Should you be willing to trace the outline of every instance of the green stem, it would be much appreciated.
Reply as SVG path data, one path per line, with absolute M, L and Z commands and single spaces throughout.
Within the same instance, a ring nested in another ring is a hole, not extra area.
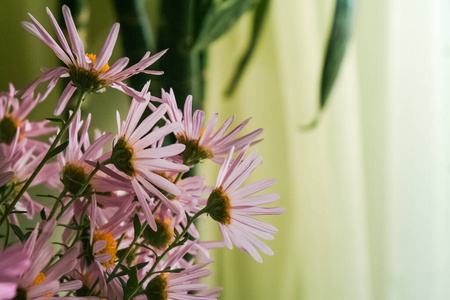
M 193 217 L 189 219 L 186 225 L 186 226 L 180 235 L 178 235 L 168 248 L 160 255 L 156 257 L 155 261 L 152 266 L 148 273 L 146 275 L 140 282 L 135 290 L 131 293 L 126 300 L 131 300 L 142 287 L 144 283 L 150 276 L 154 274 L 154 272 L 153 272 L 158 264 L 165 255 L 174 248 L 177 247 L 179 242 L 187 232 L 189 228 L 200 215 L 207 212 L 207 208 L 205 207 L 194 215 Z
M 144 225 L 139 233 L 135 235 L 132 242 L 125 253 L 120 257 L 119 261 L 113 271 L 109 276 L 106 282 L 108 283 L 112 280 L 119 269 L 119 267 L 127 256 L 129 255 L 132 250 L 133 246 L 136 242 L 137 240 L 140 236 L 143 231 L 144 233 L 145 227 L 146 229 L 147 224 L 144 224 Z
M 50 220 L 54 215 L 55 214 L 59 203 L 62 202 L 62 197 L 63 199 L 67 192 L 67 190 L 65 187 L 58 197 L 57 201 L 56 199 L 55 202 L 55 203 L 51 211 L 49 216 L 48 216 L 47 220 Z
M 40 171 L 46 163 L 52 156 L 52 152 L 57 146 L 59 142 L 66 132 L 80 109 L 86 94 L 85 92 L 81 92 L 79 97 L 77 101 L 76 108 L 72 114 L 64 124 L 60 131 L 57 135 L 55 139 L 44 157 L 40 163 L 32 174 L 25 183 L 10 205 L 9 205 L 5 211 L 5 213 L 0 220 L 0 227 L 12 211 L 17 203 L 31 184 Z
M 7 223 L 6 232 L 4 244 L 4 249 L 6 249 L 9 241 L 10 229 L 10 223 L 8 219 L 6 221 Z

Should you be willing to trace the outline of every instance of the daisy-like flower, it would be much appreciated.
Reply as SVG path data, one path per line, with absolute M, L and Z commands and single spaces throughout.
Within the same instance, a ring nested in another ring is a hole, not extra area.
M 15 198 L 15 193 L 20 189 L 22 185 L 31 175 L 46 154 L 43 152 L 37 156 L 33 154 L 35 147 L 27 147 L 28 139 L 24 139 L 19 142 L 20 128 L 19 128 L 14 139 L 13 140 L 10 145 L 0 144 L 0 155 L 4 155 L 10 163 L 9 170 L 14 173 L 14 177 L 11 179 L 11 183 L 15 184 L 15 191 L 11 196 Z M 29 219 L 33 218 L 34 214 L 42 210 L 44 206 L 37 202 L 33 201 L 28 192 L 25 192 L 15 207 L 18 210 L 27 212 L 26 215 Z M 57 180 L 58 176 L 54 171 L 54 163 L 45 165 L 30 186 L 35 186 L 43 183 L 55 181 Z M 13 223 L 17 224 L 16 214 L 12 214 L 9 216 Z
M 91 114 L 88 115 L 85 121 L 82 121 L 80 117 L 81 113 L 77 111 L 77 115 L 74 121 L 70 124 L 69 131 L 69 143 L 65 151 L 65 155 L 61 154 L 58 155 L 59 164 L 62 170 L 61 180 L 67 190 L 73 195 L 77 194 L 88 178 L 93 168 L 93 167 L 85 162 L 86 160 L 94 161 L 101 156 L 104 145 L 112 139 L 113 135 L 110 133 L 105 134 L 96 139 L 93 144 L 90 144 L 88 130 L 91 118 Z M 91 183 L 85 190 L 85 193 L 90 193 L 92 189 Z
M 271 186 L 275 183 L 275 179 L 266 179 L 241 187 L 244 182 L 262 161 L 262 157 L 257 155 L 255 150 L 248 157 L 244 159 L 245 153 L 249 147 L 245 147 L 239 154 L 236 159 L 232 162 L 232 156 L 235 149 L 231 149 L 228 157 L 222 164 L 219 172 L 215 189 L 210 195 L 207 202 L 207 212 L 218 224 L 227 246 L 232 250 L 232 242 L 240 249 L 245 252 L 250 254 L 256 261 L 262 263 L 262 259 L 256 248 L 268 255 L 273 255 L 273 251 L 265 244 L 255 236 L 263 238 L 267 240 L 273 240 L 273 235 L 278 231 L 275 227 L 263 221 L 251 218 L 252 216 L 261 215 L 276 215 L 284 213 L 285 209 L 281 207 L 259 207 L 259 205 L 271 203 L 279 199 L 279 194 L 266 194 L 248 197 Z
M 107 220 L 102 220 L 98 218 L 98 211 L 101 210 L 97 205 L 95 195 L 92 195 L 92 199 L 90 217 L 90 242 L 92 249 L 93 262 L 89 263 L 93 267 L 86 266 L 93 271 L 96 277 L 91 276 L 91 279 L 98 280 L 100 293 L 105 296 L 108 295 L 108 299 L 121 299 L 123 295 L 123 291 L 120 282 L 119 278 L 114 278 L 111 282 L 107 283 L 108 276 L 116 266 L 117 254 L 118 250 L 129 247 L 131 240 L 128 238 L 123 238 L 118 249 L 117 241 L 122 235 L 131 232 L 133 225 L 130 221 L 135 211 L 135 202 L 128 201 L 123 203 L 112 217 Z M 93 282 L 87 282 L 89 285 Z
M 48 120 L 37 122 L 31 122 L 25 119 L 27 116 L 35 107 L 40 101 L 40 95 L 35 100 L 32 95 L 25 97 L 20 101 L 14 96 L 17 92 L 12 84 L 9 85 L 10 91 L 7 93 L 0 93 L 0 143 L 11 144 L 17 132 L 18 128 L 20 128 L 20 134 L 19 139 L 35 137 L 56 131 L 57 127 L 45 127 L 49 122 Z M 30 146 L 40 146 L 40 151 L 44 147 L 45 149 L 45 144 L 41 142 L 32 140 L 27 144 Z
M 189 292 L 207 290 L 208 286 L 204 283 L 200 283 L 200 280 L 210 275 L 212 271 L 203 269 L 203 268 L 213 261 L 209 260 L 198 264 L 193 264 L 193 261 L 187 262 L 182 258 L 196 242 L 189 242 L 185 245 L 177 248 L 169 252 L 167 260 L 163 261 L 156 267 L 155 271 L 172 270 L 182 268 L 182 271 L 173 273 L 171 272 L 157 274 L 153 274 L 145 285 L 145 296 L 138 297 L 135 299 L 176 300 L 180 299 L 191 300 L 214 300 L 217 299 L 209 294 L 189 294 Z M 149 270 L 145 270 L 152 265 L 150 264 L 144 269 L 144 273 Z
M 63 110 L 77 88 L 86 93 L 101 92 L 107 87 L 111 87 L 121 91 L 135 98 L 139 101 L 145 101 L 140 96 L 138 92 L 126 85 L 123 81 L 131 76 L 140 73 L 159 75 L 164 72 L 157 71 L 145 70 L 163 55 L 165 51 L 160 52 L 152 56 L 147 52 L 139 62 L 125 69 L 129 61 L 127 57 L 120 58 L 110 68 L 108 63 L 113 51 L 117 39 L 120 25 L 116 23 L 113 25 L 107 38 L 98 56 L 85 53 L 84 44 L 79 36 L 69 9 L 65 4 L 62 9 L 62 11 L 69 37 L 70 46 L 59 25 L 50 10 L 47 7 L 47 12 L 50 18 L 60 45 L 53 38 L 35 18 L 29 13 L 31 22 L 22 22 L 24 28 L 43 42 L 53 50 L 56 55 L 67 67 L 59 67 L 44 71 L 41 77 L 28 86 L 25 90 L 24 96 L 34 92 L 35 88 L 42 82 L 50 81 L 44 93 L 45 96 L 53 89 L 59 78 L 66 77 L 70 77 L 71 80 L 64 90 L 55 109 L 55 115 L 59 115 Z
M 26 253 L 23 249 L 23 245 L 17 244 L 6 249 L 0 252 L 0 296 L 0 300 L 4 300 L 13 299 L 16 295 L 17 289 L 20 279 L 20 275 L 22 274 L 27 270 L 31 263 Z
M 126 176 L 131 182 L 135 193 L 139 201 L 140 206 L 150 226 L 154 230 L 158 229 L 152 214 L 150 204 L 153 205 L 154 199 L 152 196 L 156 196 L 167 207 L 174 213 L 179 213 L 179 208 L 170 201 L 159 189 L 173 195 L 180 195 L 180 190 L 173 183 L 156 173 L 165 171 L 182 172 L 187 172 L 189 167 L 164 159 L 178 154 L 184 150 L 185 146 L 181 144 L 176 144 L 155 148 L 147 148 L 177 129 L 179 125 L 178 123 L 171 123 L 160 128 L 156 128 L 149 133 L 150 129 L 163 117 L 167 110 L 167 105 L 162 104 L 149 116 L 138 125 L 139 121 L 149 102 L 150 94 L 146 92 L 150 84 L 147 83 L 142 92 L 142 96 L 148 100 L 140 104 L 136 99 L 133 99 L 126 120 L 121 122 L 119 113 L 117 111 L 117 119 L 119 130 L 118 137 L 115 141 L 110 159 L 109 159 L 116 169 Z M 108 171 L 103 168 L 102 171 Z
M 51 266 L 47 266 L 53 255 L 53 247 L 47 244 L 56 226 L 56 222 L 53 220 L 35 228 L 25 244 L 24 248 L 32 264 L 21 274 L 17 292 L 17 297 L 14 299 L 42 299 L 42 297 L 47 297 L 61 299 L 82 299 L 75 297 L 70 297 L 64 298 L 58 297 L 58 292 L 73 291 L 79 289 L 82 285 L 81 281 L 76 280 L 60 283 L 60 278 L 74 269 L 77 262 L 77 258 L 79 251 L 78 247 L 73 247 L 67 250 L 63 256 L 55 263 Z
M 239 138 L 235 138 L 239 133 L 246 126 L 250 119 L 247 119 L 227 134 L 225 134 L 230 127 L 234 120 L 234 116 L 227 119 L 223 125 L 215 132 L 213 132 L 218 119 L 218 113 L 213 116 L 204 129 L 205 113 L 200 110 L 196 110 L 192 115 L 192 96 L 187 96 L 184 107 L 184 113 L 179 109 L 172 88 L 169 93 L 162 91 L 162 97 L 161 102 L 169 104 L 168 114 L 171 122 L 179 122 L 181 125 L 179 129 L 174 132 L 179 143 L 186 145 L 186 149 L 181 155 L 184 165 L 196 165 L 206 159 L 210 159 L 220 164 L 224 160 L 223 156 L 227 155 L 233 146 L 236 152 L 240 150 L 248 144 L 255 144 L 261 140 L 254 141 L 264 130 L 259 129 L 252 132 Z

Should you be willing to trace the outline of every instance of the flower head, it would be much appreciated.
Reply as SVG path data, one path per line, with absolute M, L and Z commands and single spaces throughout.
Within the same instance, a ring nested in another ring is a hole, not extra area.
M 151 211 L 150 205 L 154 202 L 153 196 L 156 196 L 167 207 L 174 213 L 179 213 L 178 207 L 171 202 L 161 190 L 173 195 L 179 195 L 180 191 L 174 184 L 162 176 L 158 175 L 158 172 L 170 171 L 177 172 L 186 172 L 189 168 L 181 164 L 175 163 L 165 159 L 178 154 L 184 150 L 185 146 L 180 144 L 175 144 L 167 146 L 155 147 L 148 148 L 177 129 L 180 124 L 172 123 L 159 128 L 154 128 L 155 124 L 163 117 L 168 107 L 164 104 L 159 106 L 151 115 L 146 118 L 138 125 L 140 119 L 149 102 L 148 83 L 143 89 L 141 97 L 147 98 L 146 102 L 140 103 L 133 98 L 126 120 L 121 122 L 119 113 L 117 113 L 117 119 L 119 130 L 118 136 L 113 147 L 110 160 L 114 167 L 123 174 L 130 180 L 143 212 L 151 228 L 156 231 L 157 226 Z
M 162 261 L 156 268 L 155 271 L 182 269 L 181 271 L 155 274 L 151 276 L 149 281 L 146 283 L 145 292 L 147 299 L 164 300 L 189 299 L 210 300 L 215 300 L 216 297 L 197 293 L 191 294 L 189 292 L 198 291 L 205 291 L 209 287 L 204 283 L 200 283 L 200 280 L 210 275 L 212 271 L 203 269 L 206 266 L 211 263 L 211 259 L 203 263 L 195 264 L 192 261 L 188 262 L 183 259 L 184 255 L 195 245 L 195 242 L 188 242 L 186 245 L 176 248 L 169 253 L 166 261 Z
M 256 236 L 269 240 L 273 240 L 273 234 L 278 231 L 275 227 L 265 222 L 251 218 L 251 216 L 262 215 L 274 215 L 284 213 L 285 209 L 281 207 L 259 207 L 259 205 L 271 203 L 279 199 L 279 194 L 266 194 L 248 197 L 273 185 L 276 181 L 272 179 L 263 180 L 241 187 L 244 182 L 262 161 L 262 156 L 257 156 L 254 150 L 248 157 L 243 159 L 248 147 L 242 150 L 234 161 L 232 161 L 232 155 L 235 149 L 231 149 L 228 157 L 221 166 L 215 188 L 208 198 L 207 205 L 207 211 L 212 218 L 217 221 L 225 242 L 230 249 L 232 248 L 232 242 L 240 249 L 249 254 L 259 262 L 263 261 L 256 248 L 268 255 L 273 255 L 273 251 L 265 244 L 255 237 Z
M 0 93 L 0 143 L 11 144 L 19 128 L 20 130 L 19 140 L 26 138 L 36 137 L 56 131 L 57 127 L 45 127 L 49 122 L 48 120 L 37 122 L 31 122 L 26 119 L 27 115 L 31 112 L 40 101 L 41 97 L 39 95 L 35 100 L 32 95 L 25 97 L 21 101 L 15 96 L 17 92 L 12 84 L 9 85 L 10 91 L 7 93 Z M 44 143 L 30 139 L 29 146 L 39 146 L 41 151 Z
M 178 122 L 181 124 L 179 129 L 175 132 L 178 142 L 185 145 L 186 148 L 181 155 L 184 164 L 189 165 L 194 165 L 206 159 L 210 159 L 221 164 L 224 155 L 228 154 L 231 148 L 234 147 L 235 151 L 239 151 L 247 145 L 259 142 L 261 140 L 253 141 L 262 133 L 263 129 L 259 129 L 252 132 L 239 138 L 235 138 L 244 127 L 246 126 L 250 119 L 246 120 L 233 129 L 229 133 L 225 134 L 230 127 L 234 120 L 234 116 L 227 119 L 223 125 L 215 132 L 213 132 L 218 119 L 218 114 L 215 114 L 204 128 L 205 115 L 203 111 L 197 109 L 192 115 L 192 96 L 188 96 L 186 99 L 183 112 L 179 109 L 172 88 L 169 93 L 163 91 L 161 102 L 169 105 L 168 114 L 171 122 Z
M 12 299 L 16 296 L 17 288 L 19 284 L 20 280 L 20 276 L 27 270 L 31 263 L 29 258 L 23 248 L 23 245 L 17 244 L 0 252 L 0 292 L 1 290 L 0 300 Z
M 44 94 L 46 96 L 55 86 L 59 78 L 66 77 L 70 77 L 71 80 L 62 93 L 55 111 L 55 115 L 59 115 L 63 110 L 74 92 L 78 89 L 87 93 L 102 92 L 107 87 L 111 87 L 121 91 L 135 98 L 139 101 L 145 101 L 140 96 L 138 92 L 126 85 L 123 81 L 128 78 L 136 74 L 141 73 L 159 75 L 164 72 L 145 70 L 163 55 L 165 51 L 160 52 L 152 56 L 147 52 L 139 62 L 125 69 L 129 61 L 127 57 L 120 58 L 113 64 L 109 67 L 108 61 L 111 57 L 118 35 L 120 25 L 116 22 L 112 27 L 108 36 L 101 50 L 98 55 L 86 53 L 83 43 L 78 33 L 69 8 L 65 5 L 62 7 L 63 15 L 69 36 L 70 46 L 59 25 L 50 10 L 47 7 L 47 13 L 51 20 L 55 32 L 59 42 L 59 45 L 53 38 L 35 18 L 29 13 L 31 22 L 23 22 L 24 28 L 43 42 L 53 50 L 56 55 L 66 66 L 45 70 L 41 77 L 28 86 L 25 90 L 24 96 L 32 93 L 39 84 L 43 82 L 50 81 Z

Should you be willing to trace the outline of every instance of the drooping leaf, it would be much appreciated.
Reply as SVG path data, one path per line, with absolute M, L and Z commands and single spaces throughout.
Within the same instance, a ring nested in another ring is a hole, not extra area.
M 329 38 L 324 61 L 322 73 L 320 95 L 320 109 L 322 110 L 325 106 L 340 69 L 341 64 L 343 59 L 350 35 L 353 23 L 355 0 L 337 0 L 336 3 L 333 24 Z
M 262 30 L 269 6 L 270 0 L 261 0 L 257 6 L 253 17 L 252 32 L 251 38 L 248 46 L 245 52 L 241 58 L 238 64 L 230 82 L 224 94 L 228 97 L 232 95 L 240 80 L 251 58 Z
M 255 7 L 259 0 L 229 0 L 225 1 L 214 2 L 207 14 L 204 22 L 193 48 L 194 51 L 205 50 L 210 44 L 228 31 L 243 14 Z

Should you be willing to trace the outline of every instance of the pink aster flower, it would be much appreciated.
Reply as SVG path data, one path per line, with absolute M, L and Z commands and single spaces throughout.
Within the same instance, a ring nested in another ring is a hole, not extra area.
M 153 274 L 145 284 L 145 294 L 148 299 L 157 299 L 176 300 L 180 299 L 191 300 L 215 300 L 216 298 L 207 293 L 206 295 L 200 294 L 189 294 L 189 292 L 207 290 L 208 285 L 204 283 L 200 283 L 200 280 L 210 275 L 212 271 L 203 269 L 206 266 L 211 262 L 210 260 L 203 263 L 193 264 L 193 261 L 187 262 L 182 258 L 196 242 L 188 242 L 183 246 L 175 248 L 168 253 L 168 258 L 158 264 L 154 271 L 171 270 L 182 268 L 183 270 L 177 273 L 165 273 Z M 145 275 L 151 265 L 151 263 L 141 271 L 141 276 Z M 142 296 L 135 299 L 147 299 Z
M 275 227 L 265 222 L 252 218 L 252 216 L 263 215 L 276 215 L 284 213 L 285 209 L 281 207 L 259 207 L 259 205 L 271 203 L 279 199 L 279 194 L 266 194 L 248 197 L 271 186 L 275 183 L 275 179 L 266 179 L 241 187 L 244 182 L 262 161 L 262 157 L 257 155 L 255 150 L 244 160 L 244 156 L 248 148 L 247 147 L 242 150 L 234 161 L 232 161 L 232 156 L 235 149 L 231 149 L 228 157 L 221 166 L 218 176 L 216 186 L 208 199 L 207 206 L 207 212 L 213 219 L 217 221 L 225 242 L 231 250 L 233 242 L 240 249 L 245 252 L 250 254 L 256 261 L 262 263 L 262 259 L 256 248 L 268 255 L 273 255 L 273 251 L 256 237 L 263 238 L 267 240 L 273 240 L 273 234 L 278 231 Z
M 233 129 L 229 133 L 225 134 L 230 127 L 234 120 L 234 116 L 227 119 L 223 125 L 214 133 L 214 128 L 218 120 L 218 114 L 215 114 L 203 130 L 205 115 L 203 111 L 197 109 L 192 115 L 192 96 L 187 96 L 184 107 L 184 113 L 179 109 L 172 88 L 169 94 L 163 90 L 161 102 L 169 104 L 168 114 L 171 122 L 178 122 L 181 124 L 178 130 L 174 132 L 179 143 L 186 145 L 186 150 L 181 154 L 184 164 L 189 165 L 194 165 L 206 159 L 210 159 L 218 163 L 223 161 L 223 156 L 227 155 L 233 146 L 237 152 L 249 144 L 255 144 L 261 140 L 253 141 L 262 133 L 263 129 L 259 129 L 252 132 L 239 138 L 235 138 L 242 130 L 251 119 L 246 120 Z
M 57 127 L 45 127 L 49 122 L 48 120 L 37 122 L 31 122 L 25 119 L 40 101 L 40 95 L 35 100 L 31 95 L 24 97 L 22 101 L 14 96 L 17 92 L 12 84 L 9 85 L 10 91 L 7 93 L 0 93 L 0 143 L 11 144 L 14 138 L 18 128 L 20 128 L 19 140 L 26 138 L 36 137 L 56 131 Z M 37 151 L 45 148 L 45 143 L 38 141 L 30 140 L 28 145 L 38 147 Z
M 27 270 L 31 263 L 29 258 L 24 250 L 22 244 L 17 244 L 0 252 L 0 296 L 0 300 L 4 300 L 13 299 L 16 295 L 18 285 L 20 280 L 20 276 Z
M 80 114 L 82 113 L 78 112 L 74 120 L 69 127 L 69 144 L 65 150 L 65 154 L 58 154 L 58 161 L 62 171 L 61 180 L 65 188 L 74 195 L 77 194 L 80 189 L 88 178 L 94 167 L 85 162 L 87 161 L 95 161 L 101 157 L 103 148 L 113 137 L 112 133 L 107 133 L 99 136 L 92 144 L 90 144 L 88 132 L 91 119 L 91 113 L 87 117 L 85 121 L 81 120 Z M 86 192 L 91 192 L 91 188 L 95 188 L 91 183 L 86 190 Z
M 129 247 L 131 240 L 128 238 L 123 238 L 118 248 L 117 241 L 124 233 L 131 232 L 133 227 L 131 219 L 135 211 L 135 202 L 128 201 L 123 203 L 123 205 L 116 210 L 116 213 L 107 220 L 99 219 L 97 211 L 102 210 L 97 206 L 95 194 L 92 199 L 90 217 L 90 243 L 92 246 L 92 253 L 94 260 L 90 266 L 85 267 L 94 271 L 95 277 L 91 275 L 91 279 L 98 280 L 100 293 L 105 296 L 107 295 L 109 299 L 119 299 L 123 298 L 123 292 L 119 278 L 114 278 L 111 282 L 107 283 L 108 276 L 116 266 L 116 258 L 117 251 Z
M 114 144 L 111 156 L 110 161 L 119 172 L 124 175 L 130 180 L 143 212 L 150 226 L 155 231 L 157 227 L 151 211 L 151 205 L 155 202 L 152 196 L 156 196 L 160 201 L 174 213 L 179 213 L 178 207 L 171 202 L 158 188 L 159 188 L 173 195 L 179 195 L 180 191 L 174 184 L 162 176 L 156 174 L 159 172 L 171 171 L 176 172 L 186 172 L 189 168 L 181 164 L 178 164 L 165 159 L 178 154 L 184 150 L 185 146 L 180 144 L 176 144 L 155 148 L 148 148 L 152 145 L 168 134 L 173 132 L 178 128 L 179 124 L 175 123 L 169 124 L 159 128 L 155 128 L 149 133 L 154 126 L 163 116 L 166 112 L 168 107 L 164 104 L 159 106 L 155 111 L 138 125 L 139 121 L 149 102 L 149 94 L 147 91 L 150 83 L 147 83 L 142 92 L 142 97 L 148 99 L 142 103 L 133 98 L 126 120 L 121 122 L 119 113 L 117 111 L 117 119 L 119 130 L 118 137 Z M 115 171 L 105 168 L 100 170 L 110 173 Z
M 98 56 L 91 54 L 86 54 L 83 42 L 79 36 L 69 9 L 65 4 L 62 8 L 63 15 L 69 36 L 70 46 L 59 25 L 50 10 L 47 7 L 47 12 L 50 18 L 59 43 L 59 45 L 39 22 L 29 13 L 31 22 L 23 22 L 24 28 L 43 42 L 53 50 L 56 55 L 67 67 L 59 67 L 44 71 L 41 77 L 28 86 L 25 90 L 24 96 L 32 93 L 39 84 L 43 82 L 50 81 L 44 94 L 47 95 L 55 86 L 59 78 L 66 77 L 70 77 L 71 80 L 64 90 L 55 109 L 55 115 L 59 115 L 63 110 L 71 97 L 77 88 L 87 93 L 102 92 L 107 87 L 111 87 L 121 91 L 135 98 L 139 101 L 145 101 L 140 96 L 138 92 L 126 85 L 123 81 L 128 78 L 136 74 L 141 73 L 159 75 L 164 72 L 147 70 L 146 69 L 163 55 L 165 51 L 160 52 L 152 56 L 147 52 L 139 62 L 125 69 L 129 61 L 126 57 L 120 58 L 109 68 L 108 61 L 112 54 L 117 39 L 120 25 L 116 23 L 112 26 L 111 30 Z
M 42 152 L 39 156 L 34 155 L 34 147 L 27 147 L 28 139 L 23 139 L 19 143 L 20 127 L 10 145 L 0 144 L 0 155 L 5 155 L 10 163 L 9 170 L 13 172 L 14 176 L 11 181 L 15 184 L 17 184 L 17 188 L 20 188 L 21 184 L 27 180 L 44 157 L 46 153 Z M 35 214 L 42 210 L 43 205 L 33 200 L 27 192 L 25 192 L 17 204 L 15 208 L 20 211 L 27 211 L 26 216 L 31 220 Z M 53 171 L 54 163 L 45 165 L 30 186 L 35 186 L 42 183 L 51 182 L 58 180 L 58 175 Z M 17 219 L 15 214 L 11 214 L 10 217 L 13 223 L 17 224 Z
M 56 221 L 52 220 L 35 228 L 25 244 L 24 248 L 31 262 L 31 264 L 21 275 L 17 292 L 18 299 L 42 299 L 42 297 L 47 297 L 63 299 L 57 296 L 59 292 L 72 291 L 79 289 L 82 285 L 81 281 L 76 280 L 60 283 L 60 278 L 74 269 L 77 262 L 77 258 L 79 251 L 78 247 L 73 247 L 66 250 L 64 255 L 56 262 L 48 267 L 48 265 L 53 255 L 53 247 L 48 245 L 49 240 L 55 229 Z M 83 298 L 69 297 L 66 299 L 81 299 Z

